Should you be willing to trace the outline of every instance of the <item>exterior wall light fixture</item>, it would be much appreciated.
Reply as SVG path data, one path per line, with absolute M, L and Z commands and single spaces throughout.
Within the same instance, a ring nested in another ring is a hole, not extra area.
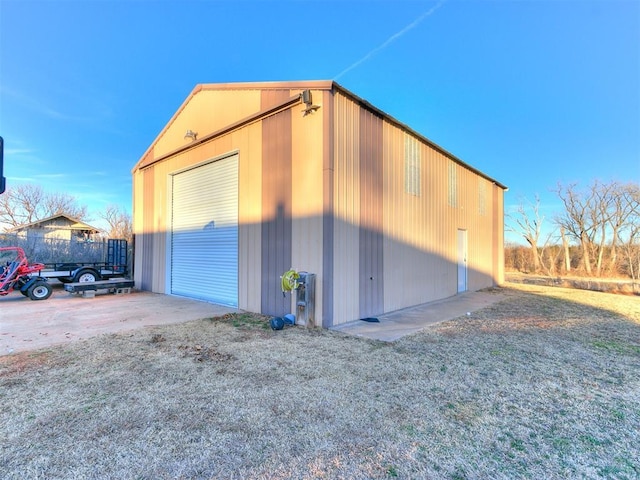
M 184 139 L 190 138 L 192 140 L 196 140 L 197 136 L 197 132 L 194 132 L 190 129 L 188 129 L 185 134 L 184 137 Z
M 310 114 L 321 107 L 318 105 L 314 105 L 312 101 L 312 96 L 310 90 L 304 90 L 301 94 L 301 99 L 303 103 L 305 103 L 306 107 L 303 111 L 303 116 Z

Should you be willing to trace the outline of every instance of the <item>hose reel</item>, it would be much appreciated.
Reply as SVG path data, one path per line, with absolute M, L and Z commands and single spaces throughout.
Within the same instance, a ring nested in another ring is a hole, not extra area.
M 315 280 L 316 274 L 311 273 L 304 271 L 299 272 L 292 268 L 280 276 L 283 297 L 286 298 L 286 292 L 291 292 L 295 291 L 295 315 L 292 313 L 284 316 L 284 318 L 274 317 L 272 324 L 272 329 L 277 330 L 283 328 L 285 323 L 294 324 L 299 324 L 309 326 L 315 326 Z
M 290 292 L 297 289 L 299 285 L 300 274 L 294 269 L 290 269 L 281 276 L 281 288 L 284 297 L 286 292 Z

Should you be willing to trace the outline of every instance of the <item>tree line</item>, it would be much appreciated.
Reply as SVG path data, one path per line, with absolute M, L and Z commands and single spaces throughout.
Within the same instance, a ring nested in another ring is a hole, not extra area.
M 59 192 L 47 192 L 37 185 L 29 184 L 25 184 L 7 189 L 0 197 L 0 225 L 4 226 L 5 231 L 57 215 L 63 214 L 87 223 L 93 221 L 89 215 L 87 206 L 79 204 L 76 198 L 68 194 Z M 132 223 L 131 216 L 120 206 L 112 204 L 96 214 L 98 218 L 104 220 L 108 226 L 107 237 L 131 240 L 132 234 Z
M 515 212 L 506 215 L 506 230 L 515 233 L 526 241 L 526 247 L 509 242 L 505 248 L 505 268 L 532 273 L 541 273 L 552 276 L 563 275 L 572 275 L 594 277 L 628 277 L 634 279 L 640 278 L 640 184 L 632 182 L 624 183 L 615 181 L 605 182 L 595 180 L 583 189 L 576 183 L 564 185 L 559 183 L 554 190 L 564 208 L 545 224 L 545 217 L 541 215 L 539 196 L 533 202 L 521 201 Z

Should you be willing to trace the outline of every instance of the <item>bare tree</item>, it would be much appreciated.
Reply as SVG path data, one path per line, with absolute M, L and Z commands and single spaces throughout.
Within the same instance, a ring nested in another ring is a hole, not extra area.
M 608 272 L 612 274 L 617 273 L 617 248 L 621 241 L 621 235 L 626 234 L 631 238 L 635 238 L 634 222 L 637 222 L 638 200 L 640 188 L 636 183 L 623 184 L 613 181 L 606 183 L 594 180 L 589 187 L 579 191 L 575 183 L 566 186 L 558 185 L 556 192 L 565 205 L 565 212 L 556 218 L 556 222 L 561 228 L 561 233 L 577 240 L 580 245 L 585 274 L 591 275 L 594 270 L 597 276 L 601 276 L 606 268 L 606 253 L 609 252 Z M 563 240 L 566 248 L 566 236 Z
M 533 272 L 539 272 L 542 259 L 542 252 L 539 250 L 544 218 L 540 213 L 540 200 L 537 194 L 533 203 L 525 199 L 521 201 L 515 213 L 507 215 L 508 222 L 506 226 L 507 230 L 517 234 L 523 238 L 529 245 L 531 249 L 530 255 Z M 543 250 L 551 237 L 550 234 L 543 246 Z M 529 206 L 525 206 L 525 201 Z
M 634 182 L 624 183 L 614 181 L 604 182 L 595 179 L 585 188 L 578 188 L 577 184 L 557 185 L 555 191 L 564 204 L 564 212 L 555 216 L 554 221 L 560 232 L 557 238 L 550 234 L 542 237 L 544 217 L 540 215 L 538 196 L 534 202 L 521 202 L 516 211 L 507 215 L 505 230 L 517 233 L 530 246 L 528 258 L 522 267 L 533 272 L 543 271 L 549 275 L 555 275 L 557 269 L 566 274 L 577 266 L 580 273 L 589 276 L 625 274 L 635 279 L 640 277 L 640 185 Z M 505 247 L 512 254 L 522 255 L 524 247 L 518 249 L 510 245 Z M 517 263 L 514 255 L 512 263 Z M 522 257 L 516 260 L 522 262 Z
M 631 232 L 630 235 L 629 241 L 623 245 L 623 250 L 626 255 L 627 263 L 627 268 L 629 276 L 633 279 L 636 280 L 640 279 L 640 225 L 636 225 Z
M 609 269 L 609 273 L 615 273 L 617 268 L 617 247 L 620 241 L 620 235 L 626 229 L 633 239 L 640 225 L 640 185 L 632 183 L 624 184 L 614 183 L 613 188 L 614 194 L 610 205 L 611 209 L 609 217 L 609 222 L 612 236 Z
M 553 238 L 555 233 L 549 233 L 543 242 L 539 252 L 540 264 L 548 276 L 555 276 L 559 257 L 562 251 L 557 244 L 557 238 Z
M 564 269 L 565 273 L 570 273 L 571 269 L 571 257 L 570 252 L 569 243 L 566 236 L 564 227 L 560 227 L 560 233 L 562 241 L 562 245 L 564 254 Z
M 86 220 L 88 215 L 86 206 L 79 205 L 76 198 L 66 193 L 54 192 L 46 192 L 39 186 L 31 184 L 27 184 L 9 188 L 0 198 L 0 223 L 9 229 L 34 222 L 58 214 L 64 214 L 80 220 Z
M 590 276 L 592 272 L 591 258 L 590 254 L 593 244 L 593 237 L 594 231 L 597 226 L 593 224 L 593 218 L 592 213 L 594 206 L 593 190 L 588 190 L 584 193 L 577 190 L 577 184 L 571 184 L 564 186 L 559 183 L 555 191 L 565 206 L 565 211 L 555 219 L 556 224 L 567 234 L 577 240 L 581 246 L 583 263 L 586 274 Z
M 596 179 L 590 187 L 593 204 L 590 214 L 594 233 L 594 252 L 596 259 L 596 276 L 601 277 L 604 255 L 607 244 L 608 230 L 612 217 L 612 206 L 618 193 L 616 190 L 616 182 L 601 183 Z
M 99 213 L 98 216 L 103 219 L 108 223 L 109 227 L 108 235 L 112 238 L 126 239 L 126 240 L 130 241 L 132 237 L 132 220 L 130 215 L 123 209 L 116 205 L 113 204 L 106 207 L 104 211 Z
M 640 186 L 637 184 L 629 184 L 625 190 L 628 201 L 628 209 L 629 213 L 626 221 L 624 225 L 621 229 L 621 237 L 623 234 L 626 238 L 622 245 L 625 255 L 627 263 L 627 272 L 632 279 L 637 280 L 640 278 Z

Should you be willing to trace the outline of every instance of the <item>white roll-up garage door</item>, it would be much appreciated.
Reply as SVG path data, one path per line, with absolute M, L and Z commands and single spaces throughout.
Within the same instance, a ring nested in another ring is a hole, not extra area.
M 217 161 L 173 175 L 172 180 L 171 280 L 171 293 L 237 307 L 238 303 L 238 156 L 234 155 Z

